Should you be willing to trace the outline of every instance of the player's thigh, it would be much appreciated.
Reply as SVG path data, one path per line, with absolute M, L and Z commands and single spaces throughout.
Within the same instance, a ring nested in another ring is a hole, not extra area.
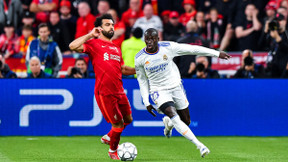
M 152 100 L 155 104 L 157 107 L 157 109 L 159 109 L 161 105 L 162 105 L 168 102 L 172 102 L 170 101 L 174 102 L 172 96 L 171 92 L 166 90 L 163 90 L 159 91 L 155 91 L 150 94 L 150 96 Z
M 112 95 L 97 95 L 96 99 L 99 107 L 101 111 L 103 116 L 108 123 L 118 123 L 122 121 L 123 117 L 120 111 L 118 103 L 118 98 Z
M 132 117 L 132 113 L 130 104 L 128 99 L 126 95 L 124 93 L 123 95 L 119 95 L 118 106 L 119 104 L 119 109 L 123 117 L 125 123 L 131 123 L 133 119 Z
M 182 86 L 180 86 L 176 87 L 176 88 L 172 90 L 172 97 L 175 103 L 176 110 L 182 110 L 188 108 L 189 104 L 189 103 L 186 96 L 185 92 Z

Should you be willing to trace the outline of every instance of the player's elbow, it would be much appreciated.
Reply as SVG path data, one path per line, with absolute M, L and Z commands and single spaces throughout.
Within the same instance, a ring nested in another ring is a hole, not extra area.
M 70 50 L 75 51 L 77 50 L 77 46 L 73 44 L 75 43 L 71 42 L 69 45 Z

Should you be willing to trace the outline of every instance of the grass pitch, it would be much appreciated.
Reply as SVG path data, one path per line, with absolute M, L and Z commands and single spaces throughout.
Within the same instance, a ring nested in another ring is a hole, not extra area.
M 204 159 L 200 157 L 200 153 L 193 144 L 189 142 L 183 137 L 171 137 L 169 140 L 164 137 L 122 137 L 120 143 L 127 142 L 131 142 L 136 145 L 138 151 L 138 155 L 135 161 L 149 162 L 156 161 L 166 162 L 171 161 L 175 162 L 194 161 L 218 161 L 220 162 L 243 161 L 272 162 L 270 161 L 280 162 L 288 161 L 288 137 L 199 137 L 199 140 L 209 147 L 211 153 L 206 157 Z M 102 162 L 107 161 L 114 161 L 109 159 L 107 153 L 109 146 L 100 143 L 100 136 L 77 136 L 75 137 L 0 137 L 0 162 L 17 161 L 29 161 L 38 162 L 42 161 L 51 162 L 61 161 L 65 162 L 96 161 Z

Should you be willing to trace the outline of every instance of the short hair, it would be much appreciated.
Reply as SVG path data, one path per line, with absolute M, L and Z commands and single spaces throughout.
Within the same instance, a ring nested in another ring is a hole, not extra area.
M 85 59 L 83 58 L 77 58 L 74 63 L 75 66 L 77 62 L 80 61 L 84 61 L 87 66 L 87 63 Z
M 40 64 L 40 59 L 36 56 L 32 56 L 34 57 L 31 57 L 29 62 L 31 62 L 31 60 L 35 60 L 39 62 Z
M 40 28 L 47 27 L 50 32 L 49 25 L 48 27 L 47 23 L 40 23 L 38 26 L 38 31 Z
M 102 26 L 102 20 L 105 19 L 111 19 L 113 22 L 114 24 L 114 21 L 112 15 L 107 13 L 108 14 L 104 14 L 101 16 L 97 17 L 95 22 L 94 25 L 95 27 Z
M 24 25 L 22 29 L 23 30 L 28 30 L 33 31 L 33 29 L 31 25 Z
M 141 38 L 143 34 L 143 30 L 139 27 L 138 27 L 134 29 L 133 29 L 132 33 L 134 37 L 139 38 Z
M 156 33 L 157 37 L 158 35 L 158 31 L 157 30 L 153 28 L 150 28 L 146 30 L 144 34 L 145 35 L 147 35 L 149 33 L 154 34 L 152 33 Z

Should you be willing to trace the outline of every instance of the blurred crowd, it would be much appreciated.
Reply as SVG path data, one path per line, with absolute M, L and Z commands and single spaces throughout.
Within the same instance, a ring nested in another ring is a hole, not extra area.
M 160 40 L 199 45 L 225 51 L 243 51 L 241 68 L 231 77 L 238 78 L 288 78 L 288 37 L 287 33 L 288 5 L 288 0 L 0 0 L 0 78 L 16 78 L 17 76 L 4 61 L 10 57 L 20 56 L 26 59 L 28 78 L 46 78 L 57 77 L 63 62 L 63 55 L 73 55 L 68 46 L 71 41 L 88 33 L 94 26 L 94 22 L 97 17 L 106 13 L 111 13 L 115 22 L 115 33 L 112 39 L 115 44 L 121 47 L 124 61 L 128 66 L 134 67 L 134 58 L 138 51 L 144 47 L 143 32 L 150 27 L 158 30 Z M 182 78 L 226 78 L 211 68 L 211 58 L 190 56 L 175 57 L 175 62 L 179 68 Z M 80 58 L 75 60 L 75 65 L 67 70 L 67 78 L 83 78 L 96 77 L 87 70 L 88 64 L 86 60 Z M 254 64 L 253 51 L 263 51 L 268 53 L 266 66 Z M 128 78 L 136 76 L 124 76 Z

